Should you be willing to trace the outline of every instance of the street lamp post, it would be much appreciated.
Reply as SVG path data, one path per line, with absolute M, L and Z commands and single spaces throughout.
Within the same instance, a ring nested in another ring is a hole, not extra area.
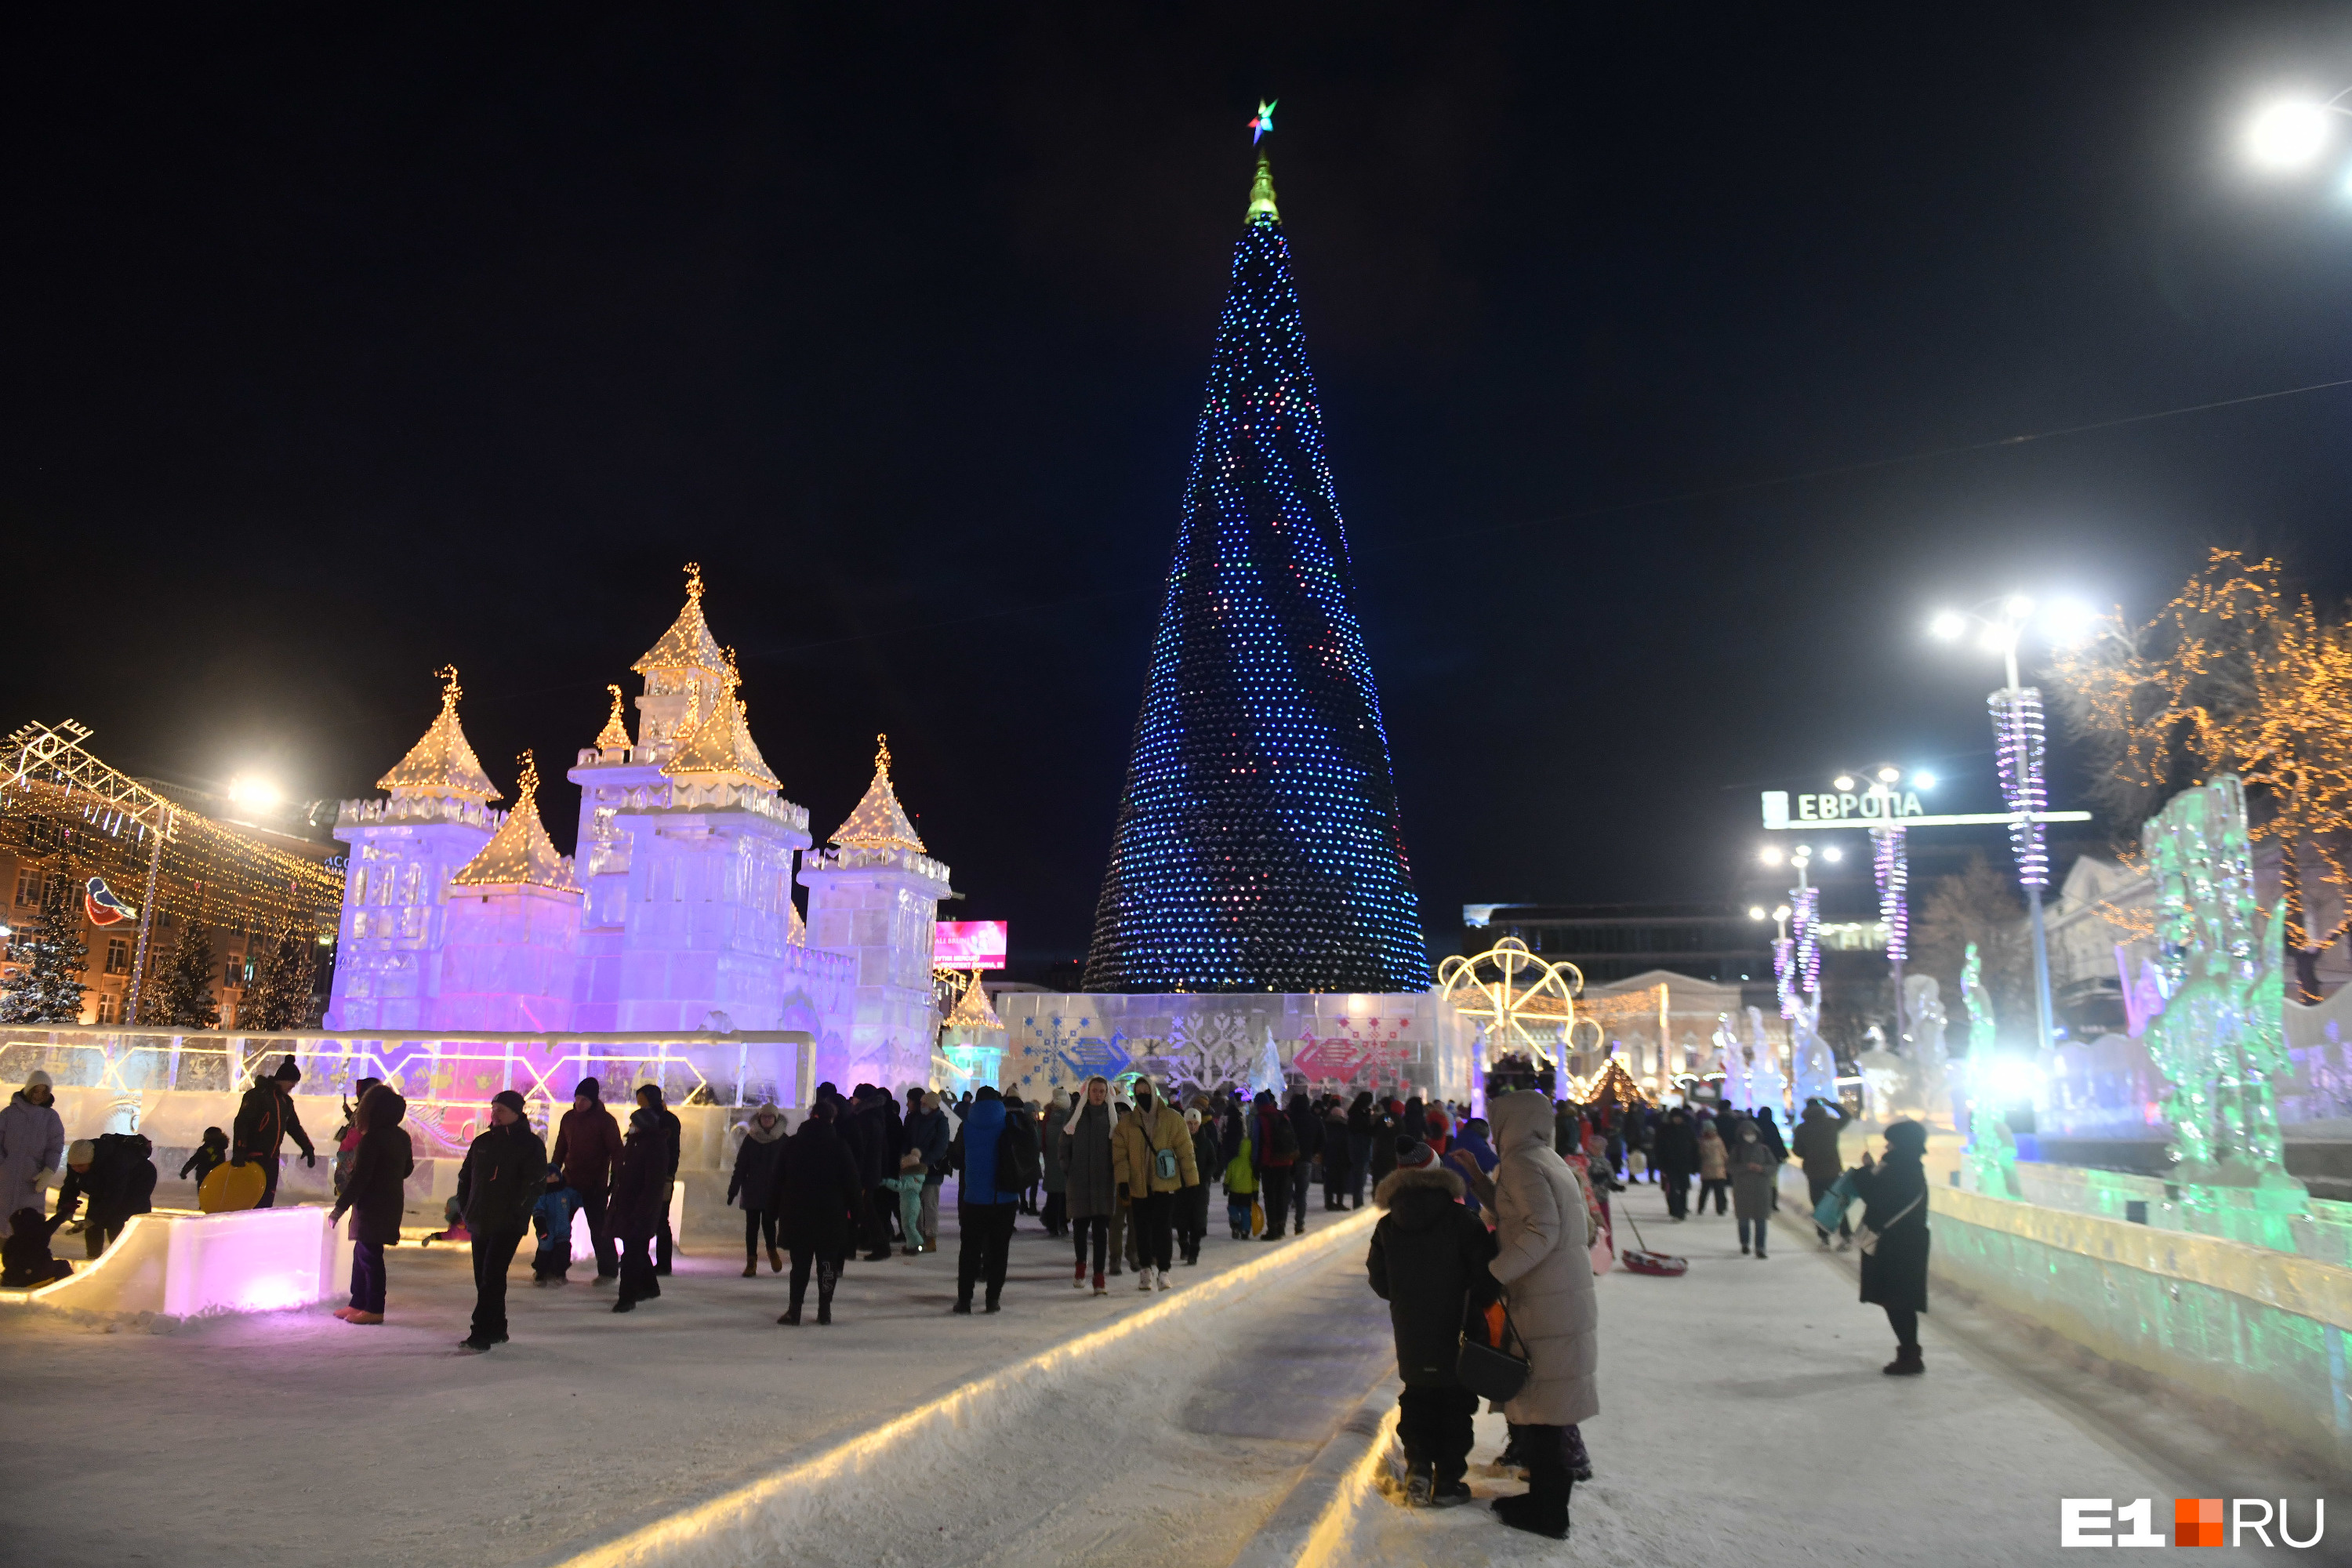
M 1930 626 L 1932 635 L 1954 641 L 1973 626 L 1980 628 L 1979 647 L 2003 657 L 2006 684 L 1987 698 L 1996 737 L 1996 761 L 2010 819 L 2010 836 L 2020 884 L 2027 897 L 2032 938 L 2039 1045 L 2045 1049 L 2054 1039 L 2054 1018 L 2042 895 L 2049 875 L 2043 821 L 2048 803 L 2043 764 L 2045 734 L 2041 692 L 2021 683 L 2017 647 L 2037 607 L 2030 596 L 2012 594 L 1968 612 L 1941 612 Z M 2045 618 L 2053 640 L 2068 641 L 2088 626 L 2090 615 L 2079 606 L 2063 603 L 2046 608 Z

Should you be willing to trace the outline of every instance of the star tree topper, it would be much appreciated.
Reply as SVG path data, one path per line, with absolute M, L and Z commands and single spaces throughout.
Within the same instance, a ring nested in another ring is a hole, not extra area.
M 1248 123 L 1253 132 L 1253 146 L 1273 131 L 1272 116 L 1279 99 L 1270 101 L 1261 101 L 1255 115 Z

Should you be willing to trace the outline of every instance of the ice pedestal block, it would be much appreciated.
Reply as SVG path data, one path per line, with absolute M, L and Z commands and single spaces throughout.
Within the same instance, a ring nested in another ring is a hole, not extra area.
M 101 1258 L 78 1265 L 73 1277 L 30 1291 L 0 1290 L 0 1300 L 107 1313 L 151 1312 L 183 1317 L 226 1311 L 268 1311 L 307 1306 L 350 1288 L 350 1249 L 341 1226 L 330 1225 L 326 1208 L 307 1205 L 207 1215 L 163 1211 L 134 1216 Z

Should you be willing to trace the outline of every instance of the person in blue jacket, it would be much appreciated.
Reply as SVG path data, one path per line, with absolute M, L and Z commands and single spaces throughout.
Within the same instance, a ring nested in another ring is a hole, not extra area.
M 961 1173 L 958 1213 L 961 1231 L 957 1298 L 952 1311 L 970 1315 L 975 1282 L 985 1274 L 984 1311 L 999 1312 L 1013 1227 L 1023 1181 L 1020 1170 L 1000 1172 L 1000 1148 L 1020 1138 L 1031 1139 L 1029 1166 L 1035 1166 L 1034 1118 L 1008 1118 L 1005 1104 L 995 1087 L 981 1087 L 957 1134 L 951 1156 Z

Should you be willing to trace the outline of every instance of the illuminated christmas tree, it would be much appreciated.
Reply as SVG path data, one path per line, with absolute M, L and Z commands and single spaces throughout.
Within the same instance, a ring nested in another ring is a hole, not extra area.
M 1083 983 L 1087 989 L 1126 992 L 1420 992 L 1430 984 L 1425 945 L 1400 826 L 1388 743 L 1353 597 L 1351 563 L 1321 438 L 1319 403 L 1306 356 L 1299 305 L 1267 162 L 1261 156 L 1223 311 L 1185 504 Z

